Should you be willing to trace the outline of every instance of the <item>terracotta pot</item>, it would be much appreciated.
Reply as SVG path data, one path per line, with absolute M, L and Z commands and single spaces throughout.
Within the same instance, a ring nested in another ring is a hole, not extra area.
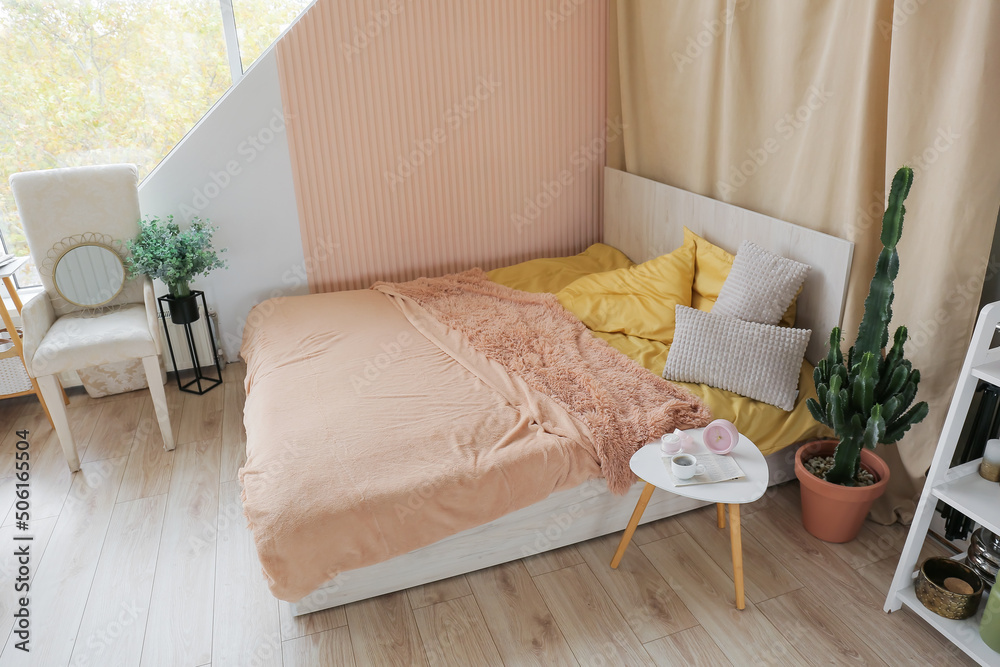
M 850 487 L 830 483 L 817 477 L 806 469 L 803 462 L 815 456 L 830 456 L 838 444 L 838 440 L 828 439 L 805 443 L 796 453 L 795 470 L 801 489 L 802 522 L 809 533 L 822 540 L 834 543 L 849 542 L 857 536 L 873 502 L 885 492 L 890 476 L 888 465 L 869 449 L 861 449 L 861 466 L 874 475 L 876 483 L 866 487 Z

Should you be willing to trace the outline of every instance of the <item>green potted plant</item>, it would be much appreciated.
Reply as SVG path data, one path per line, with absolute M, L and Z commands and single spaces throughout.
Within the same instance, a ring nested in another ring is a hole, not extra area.
M 152 216 L 139 221 L 140 232 L 136 238 L 127 242 L 127 247 L 130 254 L 127 264 L 131 277 L 142 274 L 162 281 L 168 286 L 169 296 L 168 300 L 172 321 L 178 324 L 190 323 L 199 320 L 198 307 L 190 289 L 190 282 L 198 275 L 208 275 L 213 269 L 226 267 L 226 263 L 217 256 L 226 249 L 217 252 L 213 247 L 212 237 L 217 228 L 213 227 L 209 221 L 194 217 L 187 229 L 182 231 L 171 215 L 164 220 Z
M 844 357 L 841 351 L 841 332 L 838 326 L 831 331 L 829 354 L 817 364 L 813 374 L 818 399 L 808 399 L 807 406 L 814 418 L 834 431 L 837 439 L 809 442 L 796 453 L 795 468 L 801 487 L 803 523 L 808 532 L 828 542 L 848 542 L 856 537 L 872 504 L 885 490 L 889 477 L 889 467 L 872 450 L 880 443 L 888 444 L 898 442 L 910 427 L 927 416 L 927 402 L 913 403 L 921 375 L 902 354 L 908 330 L 900 325 L 894 334 L 892 347 L 886 352 L 895 278 L 898 274 L 899 262 L 896 247 L 900 239 L 905 208 L 903 204 L 913 180 L 913 170 L 904 166 L 895 173 L 882 223 L 881 240 L 883 245 L 865 302 L 865 310 L 855 344 Z

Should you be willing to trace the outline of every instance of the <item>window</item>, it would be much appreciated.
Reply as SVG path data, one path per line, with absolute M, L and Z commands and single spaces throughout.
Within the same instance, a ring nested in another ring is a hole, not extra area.
M 300 12 L 309 4 L 308 0 L 233 0 L 233 8 L 243 69 L 246 70 L 256 59 L 295 19 Z
M 137 163 L 140 179 L 146 176 L 232 83 L 222 25 L 220 0 L 0 0 L 0 240 L 6 249 L 19 255 L 29 254 L 7 179 L 11 173 L 27 170 L 119 162 Z M 304 2 L 252 0 L 245 9 L 254 13 L 248 17 L 247 44 L 256 57 L 296 14 Z M 19 288 L 38 284 L 37 270 L 30 264 L 16 276 Z

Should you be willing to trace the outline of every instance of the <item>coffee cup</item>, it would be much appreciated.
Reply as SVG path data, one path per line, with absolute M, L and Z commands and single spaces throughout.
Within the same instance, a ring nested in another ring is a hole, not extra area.
M 705 473 L 705 467 L 697 463 L 697 459 L 692 454 L 677 454 L 671 458 L 671 470 L 673 475 L 678 479 L 686 480 L 696 475 L 700 475 Z

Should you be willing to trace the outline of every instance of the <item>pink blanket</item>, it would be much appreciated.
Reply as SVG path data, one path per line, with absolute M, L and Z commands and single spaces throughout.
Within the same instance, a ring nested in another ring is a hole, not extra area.
M 247 462 L 240 472 L 244 505 L 263 569 L 275 596 L 293 602 L 342 572 L 383 561 L 499 517 L 602 474 L 618 489 L 628 486 L 627 460 L 636 447 L 671 428 L 703 425 L 708 418 L 706 409 L 648 372 L 633 373 L 633 363 L 594 339 L 550 297 L 539 298 L 485 283 L 479 273 L 452 277 L 438 299 L 425 281 L 370 290 L 305 296 L 264 302 L 250 314 L 241 352 L 248 365 L 246 406 Z M 509 335 L 488 324 L 488 301 L 493 300 L 493 321 Z M 514 351 L 502 352 L 504 339 Z M 530 343 L 531 330 L 542 335 Z M 615 428 L 628 435 L 616 439 Z
M 711 418 L 708 409 L 690 393 L 654 375 L 592 335 L 578 319 L 563 308 L 553 294 L 522 292 L 491 282 L 482 270 L 474 269 L 466 272 L 432 279 L 423 278 L 402 284 L 376 283 L 373 288 L 394 296 L 412 299 L 434 318 L 424 324 L 432 328 L 435 321 L 461 332 L 475 349 L 523 380 L 533 389 L 549 396 L 590 428 L 603 474 L 612 493 L 625 494 L 635 480 L 628 461 L 638 447 L 675 428 L 693 428 L 706 425 Z M 418 312 L 408 311 L 409 319 L 426 319 Z

